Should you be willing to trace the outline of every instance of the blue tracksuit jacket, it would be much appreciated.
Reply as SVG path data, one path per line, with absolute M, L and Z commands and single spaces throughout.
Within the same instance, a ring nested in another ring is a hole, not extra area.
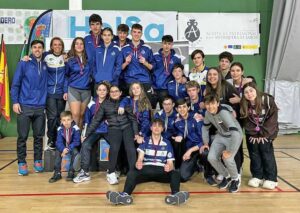
M 175 64 L 180 64 L 181 62 L 180 56 L 176 54 L 174 50 L 172 48 L 169 56 L 165 57 L 164 56 L 161 48 L 158 52 L 153 54 L 154 59 L 153 76 L 153 88 L 156 89 L 167 89 L 167 83 L 174 79 L 172 73 L 173 68 Z
M 25 106 L 39 108 L 44 108 L 46 104 L 47 90 L 47 68 L 46 63 L 42 60 L 38 62 L 35 57 L 32 55 L 29 57 L 33 60 L 26 61 L 28 62 L 22 61 L 18 62 L 17 68 L 14 75 L 11 87 L 11 97 L 13 104 L 18 103 Z

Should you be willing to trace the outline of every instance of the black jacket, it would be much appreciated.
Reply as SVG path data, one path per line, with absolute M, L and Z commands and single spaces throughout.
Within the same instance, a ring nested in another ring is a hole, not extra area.
M 138 124 L 135 116 L 130 106 L 125 107 L 125 111 L 123 115 L 118 115 L 118 110 L 120 101 L 118 100 L 107 99 L 101 104 L 99 109 L 95 115 L 91 123 L 87 129 L 85 137 L 86 136 L 87 137 L 93 133 L 99 125 L 102 120 L 105 119 L 107 120 L 109 129 L 110 128 L 119 129 L 123 129 L 127 127 L 128 125 L 132 125 L 133 130 L 134 134 L 138 134 Z

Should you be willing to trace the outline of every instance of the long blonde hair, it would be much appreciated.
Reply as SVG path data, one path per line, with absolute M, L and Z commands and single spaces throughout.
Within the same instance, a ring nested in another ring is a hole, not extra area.
M 132 98 L 134 96 L 132 90 L 133 85 L 139 85 L 141 89 L 141 93 L 138 100 L 138 111 L 141 112 L 142 112 L 146 110 L 151 110 L 152 108 L 151 109 L 151 104 L 149 100 L 144 91 L 143 86 L 142 84 L 138 82 L 135 82 L 131 84 L 129 90 L 129 94 Z

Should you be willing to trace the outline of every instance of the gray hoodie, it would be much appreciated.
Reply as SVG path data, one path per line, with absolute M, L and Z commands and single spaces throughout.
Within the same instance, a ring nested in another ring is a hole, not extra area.
M 202 129 L 202 136 L 204 144 L 208 144 L 209 140 L 209 128 L 210 128 L 212 124 L 217 130 L 217 134 L 221 135 L 222 137 L 231 138 L 232 134 L 232 131 L 236 131 L 243 135 L 242 130 L 238 122 L 234 117 L 233 114 L 233 110 L 231 106 L 225 104 L 221 104 L 218 109 L 217 113 L 216 114 L 212 114 L 207 111 L 206 111 L 204 119 L 204 123 Z

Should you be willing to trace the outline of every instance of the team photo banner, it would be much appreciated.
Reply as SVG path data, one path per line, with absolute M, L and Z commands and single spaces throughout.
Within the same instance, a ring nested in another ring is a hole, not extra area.
M 259 30 L 260 22 L 260 13 L 178 13 L 178 40 L 189 40 L 189 51 L 190 55 L 195 49 L 200 49 L 209 55 L 216 55 L 224 51 L 228 51 L 235 55 L 250 55 L 259 53 L 260 41 L 260 34 Z
M 259 53 L 260 45 L 260 13 L 179 13 L 175 11 L 154 12 L 152 11 L 119 11 L 97 10 L 74 11 L 64 10 L 53 10 L 51 19 L 48 13 L 48 18 L 41 18 L 41 20 L 45 19 L 44 23 L 37 25 L 34 34 L 34 38 L 39 38 L 57 36 L 64 38 L 74 38 L 78 36 L 84 37 L 90 32 L 88 20 L 90 15 L 94 13 L 98 14 L 102 17 L 103 23 L 103 27 L 111 27 L 116 35 L 117 26 L 122 23 L 126 24 L 130 27 L 135 23 L 140 23 L 143 27 L 143 35 L 142 39 L 146 42 L 160 42 L 163 35 L 169 34 L 173 36 L 174 40 L 189 41 L 189 54 L 196 49 L 201 49 L 208 55 L 217 55 L 223 51 L 228 51 L 236 55 L 251 55 Z M 38 16 L 44 12 L 43 10 L 30 10 L 0 9 L 0 32 L 4 34 L 4 38 L 7 44 L 23 44 L 28 38 L 31 27 Z M 52 27 L 44 27 L 50 22 Z
M 130 28 L 133 24 L 138 23 L 143 26 L 143 35 L 142 39 L 146 42 L 152 42 L 161 41 L 162 36 L 166 34 L 171 34 L 176 40 L 177 36 L 177 19 L 176 21 L 177 12 L 161 12 L 139 11 L 116 11 L 100 10 L 76 11 L 58 10 L 53 11 L 53 35 L 66 38 L 74 38 L 78 36 L 84 36 L 89 33 L 89 16 L 94 13 L 98 14 L 102 17 L 103 23 L 103 27 L 111 27 L 116 35 L 117 26 L 122 23 L 127 24 Z

